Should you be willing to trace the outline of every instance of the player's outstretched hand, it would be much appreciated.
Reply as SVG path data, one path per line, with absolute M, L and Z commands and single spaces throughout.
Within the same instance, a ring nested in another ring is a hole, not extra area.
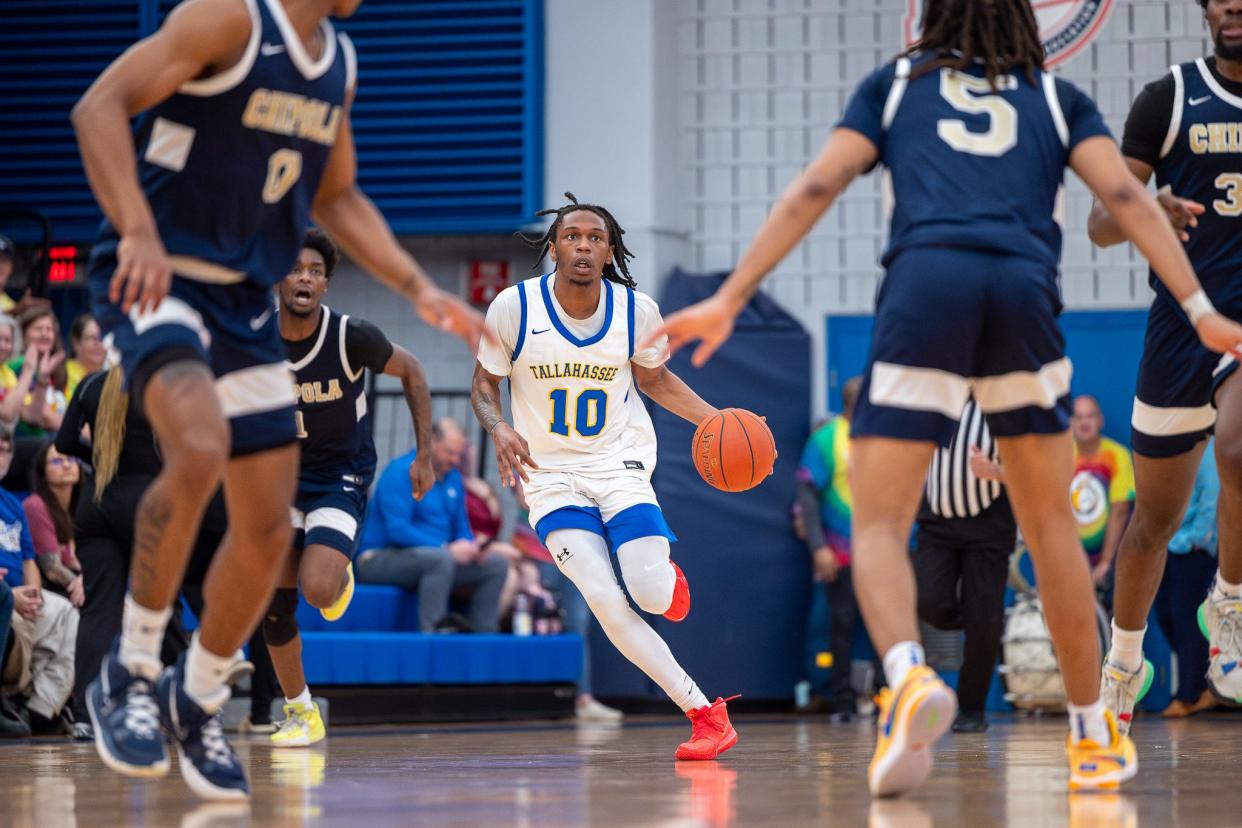
M 1170 187 L 1166 185 L 1158 190 L 1156 196 L 1158 203 L 1166 212 L 1171 224 L 1176 231 L 1181 241 L 1185 242 L 1189 240 L 1189 234 L 1186 228 L 1197 228 L 1197 217 L 1205 212 L 1205 208 L 1203 204 L 1176 196 L 1172 192 Z
M 692 355 L 692 364 L 696 367 L 702 367 L 731 335 L 736 317 L 742 309 L 717 294 L 709 298 L 674 313 L 665 319 L 664 324 L 646 338 L 639 349 L 648 348 L 662 336 L 668 335 L 670 355 L 689 343 L 696 341 L 701 342 Z
M 430 453 L 424 455 L 420 454 L 411 465 L 409 473 L 412 495 L 416 501 L 420 501 L 431 489 L 435 485 L 436 476 Z
M 477 352 L 481 338 L 487 337 L 489 342 L 493 340 L 492 335 L 486 330 L 483 315 L 457 297 L 437 289 L 425 289 L 413 300 L 416 310 L 424 321 L 433 327 L 453 334 L 467 343 L 473 353 Z
M 1196 327 L 1196 331 L 1205 347 L 1214 352 L 1231 355 L 1242 362 L 1242 326 L 1218 313 L 1209 313 L 1200 318 Z
M 119 303 L 122 311 L 126 313 L 137 303 L 139 313 L 153 312 L 169 292 L 172 278 L 172 269 L 162 242 L 155 232 L 145 233 L 129 233 L 122 237 L 117 249 L 117 267 L 109 287 L 109 298 L 114 303 Z
M 502 486 L 516 487 L 518 476 L 522 481 L 530 482 L 525 467 L 539 468 L 531 457 L 528 442 L 506 422 L 500 422 L 493 428 L 491 435 L 496 454 L 499 474 Z

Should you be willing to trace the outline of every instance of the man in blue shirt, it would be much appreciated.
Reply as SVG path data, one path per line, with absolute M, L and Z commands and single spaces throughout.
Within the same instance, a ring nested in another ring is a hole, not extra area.
M 1177 657 L 1177 693 L 1162 715 L 1172 718 L 1184 717 L 1215 707 L 1216 699 L 1207 685 L 1209 643 L 1201 631 L 1197 616 L 1199 607 L 1210 587 L 1217 567 L 1217 530 L 1216 509 L 1220 486 L 1214 451 L 1210 445 L 1204 452 L 1197 471 L 1192 496 L 1179 529 L 1169 542 L 1164 574 L 1153 606 L 1157 619 Z
M 377 482 L 359 544 L 362 551 L 354 564 L 359 583 L 391 584 L 419 592 L 419 630 L 431 633 L 447 614 L 450 594 L 455 591 L 470 592 L 468 620 L 474 632 L 494 632 L 498 629 L 500 596 L 508 573 L 508 561 L 499 555 L 486 553 L 476 542 L 467 519 L 465 485 L 457 468 L 469 444 L 463 429 L 452 418 L 443 418 L 433 425 L 432 452 L 437 481 L 419 502 L 414 500 L 410 488 L 409 469 L 416 455 L 416 449 L 394 459 L 386 468 Z

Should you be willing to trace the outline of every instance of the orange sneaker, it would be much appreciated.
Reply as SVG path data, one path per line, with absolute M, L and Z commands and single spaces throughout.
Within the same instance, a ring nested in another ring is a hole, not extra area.
M 714 703 L 685 713 L 692 723 L 692 734 L 690 740 L 681 744 L 675 752 L 675 758 L 681 760 L 709 760 L 714 759 L 734 746 L 738 740 L 738 736 L 731 724 L 727 712 L 727 700 L 718 697 Z M 733 696 L 729 701 L 739 697 Z
M 662 615 L 670 621 L 679 622 L 686 618 L 690 610 L 690 594 L 687 579 L 678 565 L 671 561 L 669 561 L 675 572 L 675 584 L 671 603 L 669 609 Z

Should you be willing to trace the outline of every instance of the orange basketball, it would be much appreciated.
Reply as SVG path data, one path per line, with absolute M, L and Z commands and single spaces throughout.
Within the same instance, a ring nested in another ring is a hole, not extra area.
M 699 473 L 708 484 L 723 491 L 740 492 L 755 487 L 771 474 L 777 453 L 773 435 L 762 418 L 744 409 L 728 408 L 702 422 L 694 434 L 692 445 L 693 461 Z

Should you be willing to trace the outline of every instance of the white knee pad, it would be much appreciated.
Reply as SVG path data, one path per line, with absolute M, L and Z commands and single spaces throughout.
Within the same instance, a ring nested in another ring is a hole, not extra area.
M 670 546 L 667 538 L 660 536 L 648 536 L 630 541 L 622 545 L 617 552 L 626 588 L 637 605 L 646 613 L 661 614 L 668 610 L 672 602 L 676 574 L 669 563 Z

